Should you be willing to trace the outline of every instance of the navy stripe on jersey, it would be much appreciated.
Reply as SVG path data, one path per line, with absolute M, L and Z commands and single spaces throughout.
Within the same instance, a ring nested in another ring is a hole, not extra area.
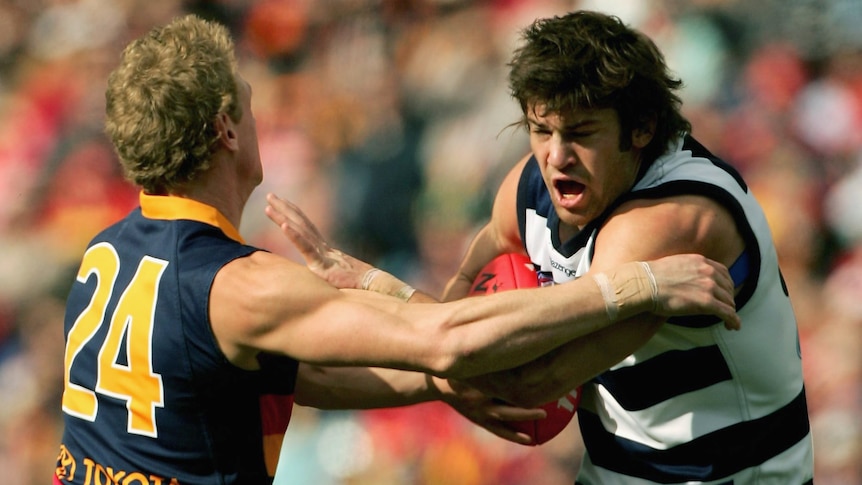
M 636 365 L 608 371 L 596 377 L 594 381 L 606 388 L 623 408 L 629 411 L 638 411 L 683 394 L 705 388 L 717 383 L 732 380 L 732 374 L 718 346 L 713 345 L 683 350 L 668 351 Z M 674 375 L 674 379 L 654 379 L 658 375 L 670 375 Z M 697 372 L 678 372 L 679 369 L 697 369 Z
M 598 416 L 580 407 L 577 414 L 592 464 L 626 475 L 634 476 L 660 483 L 678 483 L 688 481 L 705 481 L 716 480 L 760 464 L 790 448 L 808 435 L 810 429 L 807 417 L 807 405 L 803 389 L 794 400 L 782 408 L 762 418 L 743 422 L 700 437 L 694 440 L 666 450 L 655 449 L 627 439 L 615 436 L 605 430 Z
M 528 207 L 534 209 L 536 213 L 545 218 L 548 218 L 550 214 L 555 212 L 548 193 L 543 189 L 545 186 L 535 157 L 531 157 L 524 167 L 520 177 L 517 192 L 517 203 L 518 207 Z M 526 241 L 526 212 L 519 210 L 517 215 L 520 233 L 522 241 Z
M 744 283 L 750 272 L 750 257 L 748 251 L 744 251 L 728 269 L 730 275 L 735 287 L 738 287 Z

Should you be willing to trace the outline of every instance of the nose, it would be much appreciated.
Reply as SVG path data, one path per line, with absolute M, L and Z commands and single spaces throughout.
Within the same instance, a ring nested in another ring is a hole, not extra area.
M 573 152 L 570 147 L 561 136 L 556 134 L 549 140 L 547 163 L 557 169 L 561 169 L 573 162 L 574 158 Z

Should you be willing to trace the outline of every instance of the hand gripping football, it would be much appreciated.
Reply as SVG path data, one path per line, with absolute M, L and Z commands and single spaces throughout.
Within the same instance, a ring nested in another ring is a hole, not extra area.
M 469 296 L 483 295 L 520 288 L 538 287 L 538 277 L 533 265 L 527 256 L 519 254 L 504 254 L 497 257 L 486 265 L 479 273 L 472 284 Z M 533 445 L 543 444 L 558 435 L 570 422 L 574 416 L 581 398 L 581 389 L 578 388 L 557 400 L 541 406 L 547 413 L 547 417 L 539 420 L 517 421 L 508 423 L 513 429 L 528 434 L 533 440 Z

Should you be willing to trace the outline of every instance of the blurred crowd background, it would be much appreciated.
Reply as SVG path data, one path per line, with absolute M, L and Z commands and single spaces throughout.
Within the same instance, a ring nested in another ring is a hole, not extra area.
M 862 210 L 858 201 L 862 181 L 862 0 L 264 0 L 0 0 L 0 469 L 4 485 L 45 484 L 53 470 L 61 429 L 63 305 L 83 248 L 96 231 L 126 214 L 137 202 L 137 190 L 125 183 L 102 129 L 105 79 L 128 40 L 189 11 L 227 23 L 237 38 L 242 73 L 251 83 L 266 179 L 249 203 L 241 231 L 249 242 L 300 259 L 263 214 L 263 195 L 270 190 L 299 204 L 335 244 L 394 273 L 432 294 L 439 294 L 475 230 L 484 222 L 500 177 L 528 148 L 524 132 L 508 127 L 520 115 L 506 88 L 506 63 L 522 28 L 539 18 L 581 8 L 611 12 L 652 36 L 686 86 L 682 97 L 696 137 L 742 172 L 767 212 L 779 250 L 782 268 L 797 310 L 816 453 L 817 485 L 862 484 L 862 359 Z M 494 437 L 440 404 L 427 404 L 402 409 L 366 412 L 321 412 L 297 407 L 284 444 L 279 484 L 458 484 L 465 485 L 572 484 L 583 448 L 575 425 L 541 448 L 522 447 Z

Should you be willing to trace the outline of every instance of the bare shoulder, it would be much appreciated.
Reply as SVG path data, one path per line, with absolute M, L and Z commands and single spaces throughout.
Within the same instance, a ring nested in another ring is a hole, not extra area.
M 226 264 L 216 275 L 212 290 L 212 297 L 218 297 L 223 301 L 247 300 L 257 298 L 266 298 L 271 293 L 282 294 L 284 287 L 289 281 L 291 286 L 302 287 L 306 285 L 317 283 L 326 286 L 321 280 L 310 272 L 307 268 L 281 256 L 264 251 L 257 251 L 245 257 L 238 258 Z M 218 300 L 211 298 L 217 305 Z
M 630 261 L 634 259 L 651 259 L 678 253 L 698 253 L 726 264 L 732 263 L 745 247 L 732 216 L 728 210 L 710 198 L 696 195 L 684 195 L 658 199 L 639 199 L 626 202 L 616 210 L 599 233 L 596 245 L 597 257 L 600 252 L 603 258 L 613 262 Z
M 339 293 L 303 266 L 277 255 L 263 251 L 257 251 L 245 257 L 238 258 L 223 266 L 214 279 L 209 300 L 210 322 L 217 341 L 228 359 L 241 367 L 254 367 L 257 363 L 253 357 L 257 354 L 256 346 L 251 344 L 260 336 L 272 331 L 278 326 L 291 320 L 291 313 L 301 314 L 327 296 Z
M 531 159 L 531 154 L 527 154 L 513 166 L 501 183 L 496 196 L 492 211 L 490 228 L 493 232 L 496 245 L 499 252 L 520 252 L 522 247 L 518 225 L 517 197 L 520 178 L 526 164 Z

